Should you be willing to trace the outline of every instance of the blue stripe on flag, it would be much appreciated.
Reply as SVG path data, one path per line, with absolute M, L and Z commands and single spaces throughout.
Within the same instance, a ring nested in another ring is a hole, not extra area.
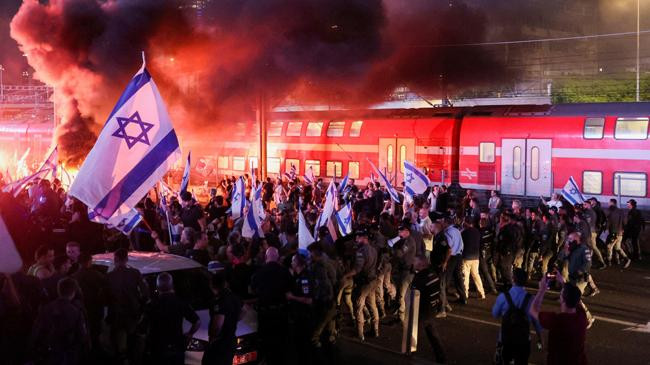
M 429 180 L 427 176 L 422 173 L 422 172 L 413 165 L 412 165 L 409 163 L 404 163 L 405 168 L 412 172 L 416 175 L 422 180 L 428 182 Z
M 151 76 L 145 67 L 142 73 L 137 74 L 133 78 L 129 83 L 124 91 L 118 100 L 114 108 L 109 115 L 106 121 L 107 123 L 114 115 L 134 94 L 138 92 L 138 90 L 151 81 Z
M 417 195 L 410 187 L 406 186 L 405 185 L 405 190 L 409 195 L 413 196 L 413 197 Z
M 573 205 L 577 204 L 577 202 L 570 194 L 563 190 L 562 192 L 562 196 L 566 199 Z
M 346 236 L 348 233 L 346 229 L 346 227 L 337 211 L 335 214 L 336 219 L 340 229 L 344 236 Z
M 576 191 L 578 195 L 582 201 L 583 203 L 585 200 L 585 199 L 583 195 L 577 185 L 577 184 L 572 176 L 570 176 L 570 180 Z
M 167 158 L 179 148 L 179 143 L 174 130 L 171 130 L 156 146 L 151 149 L 149 153 L 140 160 L 136 166 L 123 177 L 121 181 L 117 183 L 99 203 L 93 210 L 100 216 L 106 219 L 110 218 L 123 202 L 127 200 L 167 159 Z
M 131 219 L 131 220 L 123 229 L 124 232 L 130 232 L 134 227 L 136 225 L 140 222 L 141 218 L 140 214 L 138 214 Z

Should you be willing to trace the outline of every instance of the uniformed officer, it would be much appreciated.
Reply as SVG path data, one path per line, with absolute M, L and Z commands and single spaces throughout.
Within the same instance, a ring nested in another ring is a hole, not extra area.
M 398 311 L 400 320 L 405 321 L 405 309 L 406 311 L 405 299 L 406 293 L 410 286 L 414 276 L 413 265 L 417 249 L 417 243 L 411 235 L 411 228 L 409 222 L 403 222 L 398 228 L 398 233 L 401 238 L 401 242 L 397 249 L 398 251 L 399 263 L 397 268 L 398 272 L 398 277 L 397 281 L 398 287 L 397 295 L 399 303 L 399 307 Z
M 290 322 L 293 338 L 293 342 L 300 363 L 309 364 L 311 360 L 310 342 L 314 327 L 313 305 L 314 303 L 314 283 L 311 274 L 307 269 L 307 265 L 306 258 L 300 254 L 296 254 L 292 256 L 291 265 L 291 269 L 293 281 L 290 291 L 285 294 L 289 305 Z
M 362 341 L 365 340 L 364 333 L 364 310 L 367 300 L 372 317 L 373 333 L 375 337 L 379 337 L 379 319 L 378 310 L 376 304 L 376 297 L 375 293 L 377 281 L 377 251 L 369 242 L 368 232 L 362 229 L 356 232 L 356 241 L 359 246 L 357 250 L 355 263 L 352 269 L 344 275 L 344 278 L 353 277 L 359 293 L 355 306 L 358 336 Z
M 211 288 L 216 297 L 209 307 L 210 321 L 208 332 L 209 338 L 209 344 L 204 354 L 202 361 L 202 365 L 231 365 L 233 362 L 234 353 L 236 345 L 236 331 L 237 325 L 242 313 L 242 302 L 236 295 L 231 292 L 227 285 L 224 274 L 218 273 L 211 279 Z

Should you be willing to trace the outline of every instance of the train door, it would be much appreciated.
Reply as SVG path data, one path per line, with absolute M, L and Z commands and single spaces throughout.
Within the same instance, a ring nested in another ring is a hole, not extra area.
M 552 182 L 551 175 L 551 139 L 503 139 L 501 150 L 501 193 L 508 195 L 523 195 L 532 196 L 547 195 L 550 191 Z
M 527 139 L 526 148 L 527 148 L 526 171 L 526 195 L 531 196 L 549 195 L 552 183 L 551 160 L 551 139 Z
M 403 161 L 406 160 L 415 162 L 415 139 L 411 138 L 379 138 L 379 165 L 377 166 L 383 174 L 385 172 L 387 177 L 393 185 L 399 187 L 403 179 Z

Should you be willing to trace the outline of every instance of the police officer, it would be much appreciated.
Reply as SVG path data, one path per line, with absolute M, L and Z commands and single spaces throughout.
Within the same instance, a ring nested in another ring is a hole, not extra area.
M 436 318 L 445 318 L 447 311 L 451 311 L 451 306 L 447 303 L 446 282 L 442 278 L 450 257 L 451 257 L 451 249 L 449 245 L 441 223 L 437 221 L 434 222 L 432 227 L 434 236 L 433 247 L 430 257 L 431 267 L 436 273 L 438 278 L 439 278 L 440 298 L 439 312 L 436 314 Z
M 496 247 L 495 250 L 497 254 L 497 269 L 504 284 L 508 285 L 512 285 L 512 271 L 517 241 L 518 228 L 516 227 L 516 223 L 512 222 L 510 215 L 505 213 L 501 215 L 500 227 L 497 237 Z
M 608 265 L 612 264 L 613 251 L 616 251 L 617 253 L 624 262 L 624 268 L 628 268 L 631 262 L 621 247 L 623 236 L 623 228 L 624 216 L 623 211 L 617 208 L 617 199 L 610 199 L 610 203 L 607 218 L 607 228 L 609 232 L 609 236 L 607 239 L 607 250 L 608 248 L 607 257 Z
M 378 310 L 376 304 L 376 297 L 375 293 L 377 282 L 377 250 L 370 244 L 368 232 L 364 229 L 355 232 L 356 242 L 359 246 L 356 253 L 356 259 L 354 265 L 350 271 L 344 275 L 344 279 L 346 278 L 353 277 L 359 292 L 355 305 L 358 337 L 363 341 L 365 340 L 364 333 L 364 310 L 367 300 L 372 317 L 373 333 L 375 337 L 379 337 L 379 319 Z
M 321 347 L 320 337 L 327 326 L 330 330 L 330 339 L 333 343 L 335 336 L 334 318 L 336 317 L 336 307 L 334 299 L 337 279 L 337 272 L 334 264 L 323 251 L 323 249 L 320 243 L 314 243 L 308 246 L 311 261 L 311 265 L 310 269 L 312 273 L 314 290 L 314 309 L 313 311 L 316 325 L 312 335 L 312 346 Z
M 266 358 L 267 363 L 271 365 L 280 364 L 285 364 L 286 340 L 288 332 L 288 315 L 286 293 L 291 290 L 292 278 L 288 269 L 279 263 L 279 254 L 277 248 L 269 247 L 266 251 L 265 264 L 253 276 L 251 282 L 251 288 L 258 297 L 258 331 L 260 338 L 261 351 Z
M 398 313 L 401 321 L 405 321 L 405 309 L 406 311 L 405 299 L 406 293 L 410 286 L 414 276 L 413 267 L 414 260 L 417 252 L 417 244 L 411 234 L 411 228 L 408 221 L 404 221 L 398 228 L 398 232 L 401 239 L 398 245 L 395 246 L 398 258 L 398 289 L 397 294 L 399 305 Z
M 597 245 L 598 231 L 599 231 L 598 222 L 598 216 L 595 210 L 594 210 L 590 201 L 585 201 L 583 204 L 583 215 L 584 219 L 589 225 L 591 233 L 589 239 L 587 243 L 593 254 L 593 255 L 598 261 L 601 266 L 605 266 L 605 262 L 599 249 Z
M 223 273 L 219 273 L 212 277 L 211 284 L 211 288 L 216 297 L 210 305 L 210 322 L 208 331 L 209 339 L 209 344 L 204 354 L 202 361 L 202 365 L 231 365 L 233 362 L 234 353 L 236 345 L 236 332 L 237 324 L 242 314 L 242 302 L 236 295 L 232 293 L 228 287 Z
M 307 269 L 307 265 L 306 258 L 300 254 L 296 254 L 292 256 L 291 265 L 291 271 L 293 279 L 291 290 L 285 294 L 289 305 L 289 316 L 292 332 L 293 342 L 297 355 L 300 363 L 309 364 L 311 360 L 310 342 L 314 327 L 313 307 L 314 301 L 314 282 L 310 273 Z

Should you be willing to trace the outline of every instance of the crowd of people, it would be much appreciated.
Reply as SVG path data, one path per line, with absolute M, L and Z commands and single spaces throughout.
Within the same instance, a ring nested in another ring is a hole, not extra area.
M 420 290 L 420 323 L 438 363 L 447 362 L 443 342 L 436 330 L 435 321 L 444 319 L 453 308 L 500 293 L 492 310 L 494 317 L 513 319 L 512 310 L 524 307 L 524 316 L 537 330 L 559 328 L 566 315 L 539 314 L 540 300 L 548 286 L 562 287 L 563 312 L 583 315 L 585 331 L 595 320 L 579 297 L 597 295 L 599 290 L 590 273 L 593 257 L 601 269 L 615 264 L 627 269 L 632 259 L 641 259 L 639 236 L 645 222 L 632 199 L 624 212 L 613 198 L 606 209 L 594 198 L 573 207 L 554 194 L 549 202 L 542 198 L 537 206 L 525 208 L 520 200 L 513 200 L 508 208 L 495 190 L 485 199 L 469 189 L 461 199 L 444 186 L 432 186 L 422 195 L 401 197 L 401 203 L 396 203 L 381 184 L 372 181 L 362 188 L 352 178 L 336 197 L 338 207 L 352 206 L 352 233 L 344 235 L 322 225 L 306 250 L 299 248 L 299 211 L 303 212 L 308 228 L 313 231 L 323 207 L 327 186 L 321 178 L 310 185 L 280 177 L 257 182 L 245 175 L 247 195 L 254 184 L 261 186 L 265 217 L 260 225 L 264 235 L 246 239 L 242 234 L 245 216 L 233 220 L 230 209 L 236 177 L 224 178 L 203 205 L 188 190 L 160 200 L 160 194 L 147 195 L 136 208 L 144 220 L 128 235 L 89 221 L 87 207 L 67 194 L 58 181 L 39 180 L 16 195 L 0 195 L 0 211 L 27 265 L 24 271 L 1 277 L 0 349 L 10 364 L 40 363 L 69 364 L 106 361 L 112 363 L 182 363 L 187 341 L 197 329 L 199 321 L 191 307 L 174 295 L 174 283 L 169 274 L 159 274 L 154 288 L 148 287 L 137 270 L 128 267 L 128 250 L 162 252 L 189 257 L 216 273 L 211 280 L 215 303 L 210 309 L 210 342 L 203 359 L 204 364 L 232 364 L 235 328 L 245 302 L 257 311 L 260 354 L 268 364 L 319 363 L 323 348 L 335 343 L 341 330 L 352 330 L 360 341 L 380 336 L 386 321 L 403 322 L 408 318 L 407 297 L 411 288 Z M 501 360 L 527 364 L 526 343 L 515 343 L 504 325 L 501 342 Z M 94 269 L 91 254 L 114 251 L 115 269 L 106 275 Z M 534 299 L 528 298 L 523 287 L 532 278 L 540 278 L 540 290 Z M 549 345 L 549 359 L 566 346 L 561 344 Z M 107 325 L 111 330 L 108 349 L 101 339 Z M 183 333 L 182 319 L 194 324 Z M 134 341 L 137 334 L 146 334 L 147 341 Z

